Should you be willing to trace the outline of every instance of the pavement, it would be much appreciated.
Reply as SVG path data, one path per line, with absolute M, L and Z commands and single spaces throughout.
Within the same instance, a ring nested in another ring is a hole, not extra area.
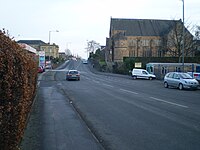
M 24 136 L 21 142 L 20 146 L 21 150 L 102 150 L 104 149 L 98 141 L 93 135 L 90 131 L 85 123 L 81 118 L 68 99 L 62 90 L 60 86 L 54 79 L 54 74 L 50 73 L 48 71 L 38 76 L 38 84 L 37 95 L 35 99 L 25 131 Z M 49 81 L 45 81 L 45 77 L 46 75 Z

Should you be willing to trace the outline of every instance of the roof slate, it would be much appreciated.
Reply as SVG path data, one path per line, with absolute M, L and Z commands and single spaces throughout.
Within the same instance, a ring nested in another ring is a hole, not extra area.
M 46 43 L 40 40 L 20 40 L 16 42 L 19 43 L 24 43 L 28 45 L 46 45 Z
M 165 34 L 170 31 L 170 30 L 177 22 L 181 22 L 181 20 L 160 20 L 142 19 L 125 19 L 115 18 L 111 18 L 111 30 L 124 30 L 126 36 L 161 36 Z

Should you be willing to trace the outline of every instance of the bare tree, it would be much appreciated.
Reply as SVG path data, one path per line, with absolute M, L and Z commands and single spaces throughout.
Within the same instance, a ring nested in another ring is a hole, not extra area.
M 183 26 L 183 25 L 181 21 L 174 21 L 174 22 L 171 26 L 171 31 L 163 37 L 163 42 L 164 48 L 163 46 L 164 51 L 164 55 L 167 56 L 175 57 L 179 57 L 179 62 L 180 62 L 182 54 L 183 35 Z M 193 36 L 188 29 L 184 27 L 185 28 L 184 41 L 184 56 L 194 56 L 195 48 L 195 43 L 193 39 Z
M 195 38 L 194 36 L 195 43 L 196 53 L 195 51 L 195 56 L 200 56 L 200 26 L 196 25 L 195 28 L 195 32 L 194 30 L 195 34 Z
M 88 52 L 93 52 L 93 53 L 98 49 L 100 48 L 100 44 L 93 40 L 92 41 L 88 41 L 87 44 L 87 49 L 86 47 L 87 51 Z
M 65 53 L 67 56 L 71 56 L 72 54 L 70 50 L 68 48 L 67 50 L 66 48 Z
M 200 26 L 196 25 L 195 28 L 195 40 L 200 40 Z

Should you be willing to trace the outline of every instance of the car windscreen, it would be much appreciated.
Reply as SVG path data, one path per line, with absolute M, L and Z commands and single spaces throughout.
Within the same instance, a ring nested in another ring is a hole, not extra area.
M 180 74 L 180 77 L 183 79 L 192 79 L 192 78 L 189 74 L 185 73 Z
M 69 74 L 78 74 L 78 71 L 70 71 Z

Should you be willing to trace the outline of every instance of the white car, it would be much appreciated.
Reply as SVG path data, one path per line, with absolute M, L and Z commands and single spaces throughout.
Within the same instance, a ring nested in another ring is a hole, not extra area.
M 194 78 L 200 83 L 200 73 L 198 72 L 187 72 L 190 76 Z
M 46 65 L 45 68 L 48 69 L 52 69 L 52 66 L 50 65 Z
M 181 90 L 184 89 L 197 89 L 199 85 L 198 81 L 190 76 L 188 73 L 174 72 L 169 72 L 171 73 L 167 73 L 164 78 L 164 87 L 167 88 L 170 86 L 178 88 Z
M 133 79 L 141 78 L 142 79 L 150 79 L 148 80 L 156 79 L 156 76 L 147 72 L 145 69 L 133 69 L 132 71 L 132 75 Z
M 76 80 L 80 81 L 80 75 L 79 71 L 75 70 L 68 70 L 66 74 L 66 80 Z
M 86 60 L 82 60 L 83 64 L 88 64 L 88 61 Z

